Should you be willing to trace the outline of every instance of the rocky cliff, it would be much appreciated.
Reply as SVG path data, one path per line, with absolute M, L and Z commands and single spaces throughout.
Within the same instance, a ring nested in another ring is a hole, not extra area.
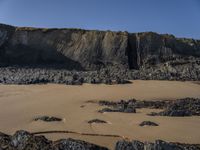
M 137 69 L 145 65 L 153 65 L 161 63 L 181 57 L 187 57 L 191 56 L 196 57 L 200 57 L 200 40 L 175 38 L 173 35 L 161 35 L 153 32 L 139 33 L 116 32 L 106 31 L 92 31 L 76 29 L 50 29 L 18 27 L 14 27 L 1 24 L 0 27 L 0 62 L 7 64 L 21 64 L 25 65 L 36 64 L 62 64 L 67 68 L 71 68 L 88 70 L 92 70 L 109 65 L 122 65 L 131 69 Z
M 167 79 L 174 76 L 188 76 L 183 78 L 195 80 L 199 80 L 200 64 L 200 40 L 181 38 L 177 38 L 172 35 L 164 34 L 159 34 L 152 32 L 137 33 L 119 32 L 89 30 L 73 29 L 50 29 L 40 28 L 18 27 L 0 24 L 0 66 L 45 66 L 45 68 L 48 66 L 60 67 L 63 69 L 85 71 L 98 71 L 105 68 L 121 68 L 118 70 L 134 70 L 134 77 L 125 77 L 131 79 L 135 78 L 154 79 Z M 159 74 L 160 72 L 165 74 L 165 76 Z
M 94 31 L 90 31 L 75 29 L 47 29 L 25 28 L 20 28 L 3 25 L 1 25 L 0 28 L 1 45 L 0 46 L 1 54 L 0 58 L 2 63 L 15 64 L 23 64 L 27 65 L 32 64 L 61 64 L 67 68 L 80 69 L 84 70 L 89 69 L 99 69 L 97 68 L 109 64 L 120 64 L 127 65 L 128 58 L 125 53 L 126 52 L 128 37 L 128 33 L 120 32 L 110 32 Z

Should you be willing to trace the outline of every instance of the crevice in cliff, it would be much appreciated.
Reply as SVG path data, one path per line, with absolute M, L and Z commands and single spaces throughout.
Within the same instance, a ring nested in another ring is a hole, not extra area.
M 138 62 L 137 46 L 136 38 L 135 34 L 129 34 L 128 37 L 128 41 L 127 45 L 126 54 L 128 57 L 128 61 L 129 69 L 139 69 Z
M 140 54 L 140 38 L 138 33 L 136 33 L 135 36 L 136 40 L 135 38 L 136 46 L 136 53 L 137 61 L 137 65 L 140 66 L 141 65 L 141 61 L 140 57 L 141 59 Z

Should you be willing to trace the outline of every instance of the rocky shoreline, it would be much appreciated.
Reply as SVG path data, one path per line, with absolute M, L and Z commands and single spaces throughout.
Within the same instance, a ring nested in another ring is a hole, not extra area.
M 2 133 L 0 133 L 0 149 L 5 150 L 108 150 L 108 148 L 93 144 L 84 141 L 71 139 L 72 138 L 66 139 L 62 139 L 55 141 L 48 140 L 45 136 L 39 135 L 35 135 L 31 133 L 26 131 L 21 130 L 16 132 L 14 135 L 9 135 Z M 161 140 L 157 140 L 153 143 L 149 142 L 146 142 L 134 141 L 121 140 L 117 142 L 115 146 L 115 150 L 196 150 L 200 149 L 200 145 L 198 144 L 188 144 L 176 143 L 166 142 Z

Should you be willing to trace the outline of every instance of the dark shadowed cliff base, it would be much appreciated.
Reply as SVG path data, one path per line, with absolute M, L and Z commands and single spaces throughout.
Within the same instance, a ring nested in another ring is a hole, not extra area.
M 1 72 L 0 83 L 17 84 L 51 83 L 79 84 L 86 83 L 101 83 L 112 84 L 129 83 L 125 80 L 136 79 L 142 79 L 146 80 L 150 79 L 159 80 L 200 80 L 200 41 L 198 40 L 182 38 L 177 38 L 172 35 L 164 34 L 159 34 L 151 32 L 137 33 L 118 32 L 106 31 L 93 31 L 77 29 L 48 29 L 40 28 L 16 27 L 0 24 L 0 74 Z

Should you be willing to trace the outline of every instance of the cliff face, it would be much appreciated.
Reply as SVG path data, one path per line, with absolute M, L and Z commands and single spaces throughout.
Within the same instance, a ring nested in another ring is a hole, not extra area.
M 28 28 L 21 28 L 0 24 L 0 64 L 13 65 L 17 64 L 24 65 L 47 65 L 58 64 L 67 69 L 90 70 L 97 70 L 100 68 L 108 66 L 123 66 L 124 68 L 137 69 L 163 63 L 172 60 L 191 56 L 196 57 L 200 57 L 200 41 L 191 39 L 186 39 L 176 38 L 171 35 L 161 35 L 153 32 L 139 33 L 116 32 L 104 31 L 93 31 L 74 29 L 50 29 Z

